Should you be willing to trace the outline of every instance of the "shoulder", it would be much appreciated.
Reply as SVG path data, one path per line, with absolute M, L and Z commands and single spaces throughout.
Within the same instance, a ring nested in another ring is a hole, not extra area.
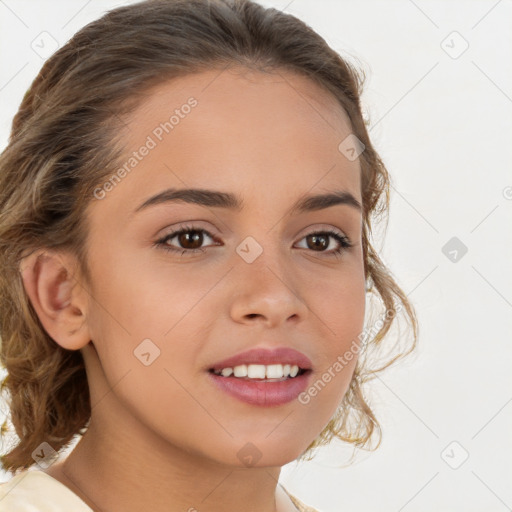
M 86 505 L 80 498 L 64 485 L 43 471 L 29 469 L 21 472 L 12 477 L 9 481 L 0 484 L 0 512 L 30 512 L 34 510 L 41 512 L 68 512 L 72 510 L 76 512 L 92 512 L 91 508 Z

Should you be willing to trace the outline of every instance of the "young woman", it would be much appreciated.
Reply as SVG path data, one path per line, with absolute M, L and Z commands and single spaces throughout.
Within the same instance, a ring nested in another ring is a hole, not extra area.
M 306 457 L 335 437 L 365 448 L 380 426 L 363 396 L 362 385 L 378 371 L 368 356 L 383 341 L 398 312 L 404 312 L 415 331 L 407 354 L 415 346 L 417 325 L 413 308 L 370 244 L 371 221 L 388 209 L 389 177 L 368 136 L 360 109 L 361 77 L 317 33 L 295 17 L 247 0 L 156 0 L 117 8 L 81 30 L 46 62 L 27 93 L 13 122 L 9 143 L 0 158 L 0 312 L 1 360 L 8 373 L 3 383 L 19 443 L 2 456 L 3 469 L 16 475 L 0 487 L 0 510 L 132 511 L 275 512 L 312 510 L 278 483 L 281 466 Z M 380 320 L 369 327 L 368 295 L 380 298 Z M 78 434 L 82 438 L 64 461 L 57 458 Z

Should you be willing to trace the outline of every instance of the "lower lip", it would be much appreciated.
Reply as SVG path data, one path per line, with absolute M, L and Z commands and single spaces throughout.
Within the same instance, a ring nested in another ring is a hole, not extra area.
M 268 382 L 253 380 L 247 380 L 240 378 L 219 376 L 210 372 L 209 376 L 220 389 L 243 402 L 259 406 L 267 407 L 283 405 L 292 401 L 307 388 L 311 373 L 310 369 L 301 375 L 281 381 Z

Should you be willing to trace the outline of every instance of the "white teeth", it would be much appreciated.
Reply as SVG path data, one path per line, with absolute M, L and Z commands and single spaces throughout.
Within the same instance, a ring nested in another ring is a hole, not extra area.
M 272 365 L 268 365 L 266 368 L 266 377 L 269 378 L 281 378 L 284 376 L 283 367 L 281 364 L 274 364 Z M 265 368 L 264 365 L 263 368 Z M 265 374 L 265 369 L 264 372 Z
M 281 379 L 289 377 L 295 377 L 299 371 L 298 365 L 280 364 L 263 365 L 257 364 L 244 365 L 235 366 L 234 368 L 224 368 L 221 370 L 216 370 L 215 373 L 222 376 L 227 377 L 231 376 L 243 378 L 266 379 Z
M 265 366 L 263 365 L 250 364 L 247 368 L 247 376 L 250 378 L 258 378 L 262 379 L 265 378 Z
M 247 377 L 247 365 L 241 365 L 234 367 L 234 376 L 237 377 Z

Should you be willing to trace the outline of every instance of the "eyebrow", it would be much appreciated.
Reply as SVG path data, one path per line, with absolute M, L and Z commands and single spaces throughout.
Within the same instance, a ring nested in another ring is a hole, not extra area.
M 243 199 L 235 194 L 225 192 L 203 189 L 179 189 L 169 188 L 151 197 L 146 200 L 134 210 L 134 214 L 151 206 L 172 202 L 182 202 L 209 207 L 225 208 L 231 210 L 241 211 L 243 207 Z M 294 214 L 322 210 L 337 205 L 348 205 L 359 211 L 362 211 L 362 206 L 352 193 L 342 190 L 336 190 L 328 193 L 313 195 L 305 195 L 299 198 L 292 206 L 290 210 L 290 214 Z

